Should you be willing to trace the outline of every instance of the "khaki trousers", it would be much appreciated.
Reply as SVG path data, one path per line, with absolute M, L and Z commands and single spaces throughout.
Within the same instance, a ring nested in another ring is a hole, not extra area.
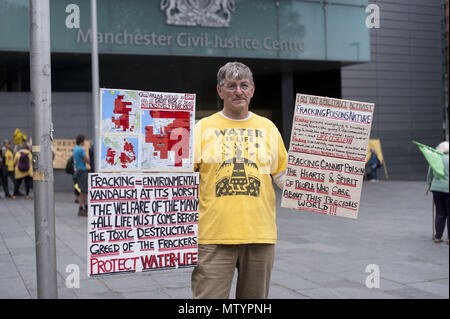
M 193 296 L 194 299 L 228 299 L 236 267 L 238 270 L 238 275 L 236 289 L 236 299 L 264 299 L 268 297 L 271 273 L 273 267 L 274 257 L 274 244 L 251 244 L 229 245 L 206 245 L 198 245 L 198 266 L 193 270 L 191 283 Z

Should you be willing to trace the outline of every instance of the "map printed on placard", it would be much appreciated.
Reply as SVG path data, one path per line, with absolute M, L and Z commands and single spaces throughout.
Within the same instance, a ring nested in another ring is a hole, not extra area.
M 140 126 L 140 118 L 139 97 L 138 92 L 134 91 L 106 90 L 102 90 L 102 133 L 134 133 L 139 132 Z
M 101 163 L 103 168 L 110 169 L 117 169 L 118 167 L 122 169 L 138 169 L 137 157 L 138 159 L 138 138 L 124 137 L 110 137 L 106 136 L 101 139 L 102 144 Z
M 99 146 L 100 160 L 99 171 L 193 171 L 193 129 L 195 122 L 195 94 L 154 92 L 114 89 L 101 89 L 101 106 L 100 141 Z
M 180 167 L 189 162 L 191 154 L 190 146 L 190 113 L 183 111 L 152 111 L 143 111 L 143 120 L 142 133 L 144 137 L 142 145 L 142 156 L 141 167 L 144 169 L 150 168 L 154 165 L 172 167 Z

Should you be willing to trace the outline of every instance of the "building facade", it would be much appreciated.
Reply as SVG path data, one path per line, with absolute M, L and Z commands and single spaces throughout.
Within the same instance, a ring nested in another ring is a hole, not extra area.
M 444 139 L 444 59 L 442 35 L 443 7 L 440 0 L 426 1 L 386 0 L 369 2 L 362 0 L 288 0 L 284 1 L 262 0 L 193 1 L 177 0 L 147 1 L 142 0 L 126 1 L 98 1 L 98 28 L 100 87 L 157 91 L 197 93 L 197 119 L 221 109 L 215 87 L 217 69 L 228 61 L 239 60 L 250 66 L 254 73 L 256 90 L 251 109 L 256 113 L 269 117 L 278 125 L 288 147 L 296 92 L 376 103 L 372 138 L 380 138 L 390 179 L 424 179 L 428 168 L 425 161 L 411 140 L 434 146 Z M 90 2 L 86 0 L 51 0 L 52 98 L 54 138 L 72 138 L 81 133 L 92 139 L 94 124 L 92 118 L 90 52 Z M 15 128 L 32 133 L 29 72 L 29 0 L 0 0 L 0 138 L 11 138 Z M 63 171 L 55 170 L 55 189 L 71 189 L 71 179 Z

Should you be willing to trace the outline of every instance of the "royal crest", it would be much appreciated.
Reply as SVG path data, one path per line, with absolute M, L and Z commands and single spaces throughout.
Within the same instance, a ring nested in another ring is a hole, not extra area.
M 230 22 L 232 13 L 235 9 L 235 0 L 162 0 L 160 4 L 160 9 L 166 13 L 166 23 L 170 25 L 187 26 L 220 27 L 228 27 Z

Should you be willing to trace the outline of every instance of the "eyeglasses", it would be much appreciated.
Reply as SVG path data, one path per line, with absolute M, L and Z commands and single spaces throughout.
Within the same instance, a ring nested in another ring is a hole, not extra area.
M 235 91 L 239 88 L 242 92 L 247 92 L 251 89 L 252 85 L 251 87 L 250 83 L 242 83 L 239 85 L 238 85 L 234 83 L 229 83 L 225 85 L 224 84 L 224 88 L 228 91 L 233 92 Z

